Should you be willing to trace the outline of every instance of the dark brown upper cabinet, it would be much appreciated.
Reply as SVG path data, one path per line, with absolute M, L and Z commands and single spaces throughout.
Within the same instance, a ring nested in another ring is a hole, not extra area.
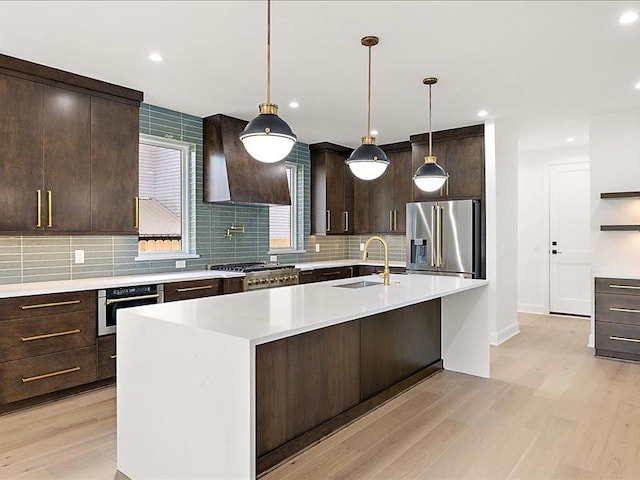
M 92 229 L 95 233 L 136 234 L 139 222 L 139 210 L 137 204 L 139 170 L 138 165 L 139 137 L 139 107 L 101 98 L 93 97 L 91 103 L 91 173 L 91 207 Z
M 205 202 L 234 203 L 276 205 L 291 205 L 291 200 L 284 162 L 264 163 L 256 160 L 248 154 L 239 138 L 240 134 L 248 122 L 243 120 L 219 114 L 203 118 L 204 167 L 203 198 Z
M 433 132 L 433 153 L 437 158 L 438 164 L 442 166 L 449 175 L 449 179 L 443 188 L 434 192 L 424 192 L 413 185 L 413 201 L 422 201 L 460 199 L 483 199 L 484 191 L 485 156 L 484 151 L 484 125 L 475 125 L 445 131 Z M 428 153 L 428 133 L 411 136 L 413 163 L 413 173 L 424 162 L 424 158 Z
M 381 177 L 370 181 L 355 180 L 354 206 L 356 219 L 355 233 L 377 233 L 404 234 L 406 229 L 406 203 L 411 201 L 412 197 L 411 146 L 410 142 L 401 142 L 381 146 L 391 162 Z
M 2 194 L 0 205 L 0 231 L 34 232 L 42 222 L 38 215 L 41 211 L 43 183 L 42 142 L 42 85 L 14 77 L 0 74 L 0 190 Z
M 140 92 L 0 54 L 0 186 L 4 194 L 0 206 L 0 232 L 15 234 L 45 234 L 136 233 L 134 213 L 138 170 L 138 109 L 143 96 Z
M 312 234 L 345 235 L 354 233 L 354 178 L 345 162 L 352 150 L 332 143 L 324 142 L 310 145 L 311 165 L 311 220 Z

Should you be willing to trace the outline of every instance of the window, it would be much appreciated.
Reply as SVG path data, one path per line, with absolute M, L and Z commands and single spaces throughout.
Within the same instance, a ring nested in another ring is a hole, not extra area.
M 190 256 L 190 212 L 193 207 L 190 203 L 189 170 L 195 150 L 194 145 L 175 140 L 141 134 L 139 148 L 139 239 L 138 246 L 139 258 L 170 258 Z
M 269 246 L 270 250 L 277 250 L 282 249 L 293 250 L 297 250 L 297 179 L 297 166 L 294 164 L 285 163 L 291 200 L 291 205 L 277 206 L 271 206 L 269 209 Z

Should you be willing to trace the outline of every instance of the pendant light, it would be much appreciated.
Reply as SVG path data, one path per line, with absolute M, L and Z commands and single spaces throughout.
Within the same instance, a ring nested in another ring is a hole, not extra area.
M 367 135 L 361 138 L 362 144 L 354 150 L 346 162 L 353 174 L 357 177 L 364 180 L 372 180 L 381 176 L 384 172 L 390 162 L 382 149 L 375 145 L 375 138 L 371 136 L 370 121 L 371 89 L 371 47 L 379 44 L 379 38 L 374 36 L 367 36 L 361 39 L 361 44 L 368 48 L 368 89 L 367 112 Z
M 248 153 L 257 160 L 266 163 L 273 163 L 281 160 L 289 154 L 296 142 L 297 138 L 287 123 L 277 115 L 278 105 L 271 103 L 270 92 L 270 57 L 271 1 L 267 0 L 267 101 L 259 105 L 259 115 L 249 122 L 239 137 Z
M 437 78 L 431 77 L 423 79 L 423 83 L 429 86 L 429 152 L 425 159 L 425 163 L 419 167 L 413 177 L 415 183 L 420 190 L 428 192 L 432 192 L 442 187 L 449 176 L 445 171 L 436 161 L 436 157 L 432 155 L 432 117 L 431 90 L 432 86 L 437 82 Z

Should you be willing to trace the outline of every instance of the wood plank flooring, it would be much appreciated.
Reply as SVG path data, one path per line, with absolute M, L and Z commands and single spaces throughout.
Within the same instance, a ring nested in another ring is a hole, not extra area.
M 585 345 L 589 332 L 589 321 L 585 319 L 521 314 L 521 334 L 491 350 L 491 380 L 444 371 L 423 382 L 265 475 L 262 480 L 325 479 L 458 479 L 465 478 L 534 479 L 615 478 L 640 479 L 640 365 L 596 358 Z M 0 479 L 114 479 L 116 471 L 115 388 L 109 387 L 49 404 L 0 417 Z

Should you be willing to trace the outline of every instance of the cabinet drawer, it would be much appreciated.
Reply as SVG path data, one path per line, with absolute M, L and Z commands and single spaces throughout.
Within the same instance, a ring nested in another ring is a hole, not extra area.
M 29 358 L 0 364 L 0 403 L 8 403 L 76 386 L 96 381 L 96 351 L 94 346 L 81 349 Z
M 340 267 L 336 268 L 329 268 L 316 270 L 316 275 L 317 281 L 325 281 L 346 278 L 350 278 L 352 275 L 352 267 Z
M 608 278 L 595 278 L 595 293 L 609 293 L 619 295 L 635 295 L 640 296 L 640 280 Z
M 209 296 L 219 295 L 223 293 L 222 284 L 222 279 L 203 279 L 205 280 L 200 280 L 184 282 L 178 282 L 165 284 L 164 289 L 164 301 L 166 302 L 204 297 Z
M 640 325 L 640 296 L 604 294 L 595 294 L 596 320 L 600 322 L 610 322 L 634 325 Z
M 299 274 L 299 284 L 313 283 L 314 282 L 318 281 L 316 274 L 316 271 L 312 270 L 307 270 L 309 271 L 300 271 Z
M 112 335 L 104 336 L 98 338 L 97 343 L 97 379 L 101 380 L 114 377 L 116 376 L 116 334 Z
M 94 312 L 81 311 L 68 313 L 0 321 L 0 362 L 10 361 L 33 356 L 58 352 L 94 345 L 96 334 L 96 318 Z
M 640 326 L 636 325 L 628 325 L 612 323 L 604 323 L 595 321 L 595 342 L 596 354 L 603 354 L 607 356 L 614 356 L 615 351 L 625 355 L 621 355 L 621 358 L 634 359 L 640 360 Z M 637 358 L 630 357 L 629 355 L 637 355 Z M 604 354 L 602 351 L 609 352 Z
M 18 297 L 0 299 L 0 320 L 30 317 L 45 315 L 78 311 L 89 311 L 96 312 L 96 291 L 84 291 L 82 292 L 72 292 L 56 294 Z

